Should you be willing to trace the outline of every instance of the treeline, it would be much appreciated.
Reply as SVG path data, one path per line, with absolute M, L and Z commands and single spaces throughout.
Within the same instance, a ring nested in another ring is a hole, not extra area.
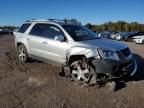
M 6 29 L 13 30 L 19 28 L 15 26 L 0 26 L 0 29 Z
M 123 32 L 127 32 L 134 31 L 138 32 L 140 31 L 144 32 L 144 24 L 142 24 L 135 22 L 130 23 L 123 21 L 119 21 L 117 22 L 109 22 L 102 24 L 98 25 L 89 23 L 88 22 L 85 26 L 92 30 L 96 32 L 106 31 L 121 32 L 119 31 Z M 81 25 L 81 22 L 76 19 L 65 19 L 64 18 L 65 22 L 69 22 L 69 21 L 75 24 L 77 24 Z M 19 27 L 13 26 L 0 26 L 0 29 L 7 29 L 11 30 L 16 29 Z
M 85 25 L 87 27 L 92 30 L 96 32 L 106 31 L 110 31 L 117 32 L 115 31 L 122 32 L 128 32 L 132 31 L 139 32 L 139 31 L 144 32 L 144 24 L 140 24 L 136 22 L 129 23 L 124 21 L 119 21 L 117 22 L 108 22 L 103 24 L 97 25 L 92 24 L 88 23 Z

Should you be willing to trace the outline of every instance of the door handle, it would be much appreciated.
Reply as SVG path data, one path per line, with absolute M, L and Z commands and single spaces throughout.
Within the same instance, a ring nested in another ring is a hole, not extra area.
M 49 44 L 46 42 L 41 42 L 44 44 Z

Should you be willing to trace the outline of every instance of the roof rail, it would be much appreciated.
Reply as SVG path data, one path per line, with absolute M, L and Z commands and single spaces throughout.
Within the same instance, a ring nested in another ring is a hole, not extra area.
M 58 23 L 62 23 L 71 24 L 76 24 L 74 22 L 70 20 L 66 20 L 54 19 L 31 19 L 26 21 L 27 22 L 48 22 L 49 21 Z
M 69 22 L 70 24 L 70 21 L 66 20 L 56 19 L 47 19 L 47 20 L 55 22 L 68 23 Z
M 26 21 L 27 22 L 35 22 L 39 21 L 44 22 L 51 21 L 47 19 L 31 19 Z
M 67 19 L 62 20 L 58 19 L 48 19 L 46 20 L 51 21 L 61 23 L 72 24 L 76 24 L 81 25 L 81 23 L 79 22 Z

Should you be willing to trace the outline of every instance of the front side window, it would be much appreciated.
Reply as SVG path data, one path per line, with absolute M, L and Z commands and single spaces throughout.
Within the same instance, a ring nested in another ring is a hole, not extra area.
M 26 33 L 25 32 L 31 24 L 23 24 L 18 31 L 18 32 L 22 33 Z
M 36 24 L 32 29 L 29 34 L 32 35 L 40 36 L 41 37 L 45 37 L 50 39 L 54 39 L 55 37 L 56 36 L 63 35 L 63 33 L 57 26 L 49 24 Z
M 95 39 L 99 37 L 93 32 L 85 27 L 78 25 L 62 25 L 62 26 L 69 34 L 75 41 L 81 41 Z

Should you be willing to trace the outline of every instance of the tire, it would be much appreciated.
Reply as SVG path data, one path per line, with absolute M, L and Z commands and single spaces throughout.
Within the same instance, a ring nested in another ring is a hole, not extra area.
M 125 37 L 124 41 L 128 41 L 128 37 Z
M 144 44 L 144 38 L 142 41 L 142 44 Z
M 83 60 L 79 60 L 72 62 L 70 66 L 70 72 L 72 80 L 77 81 L 80 83 L 88 83 L 86 84 L 90 85 L 96 84 L 96 76 L 97 76 L 95 71 L 95 67 L 93 66 L 91 61 Z
M 18 57 L 19 61 L 23 63 L 26 63 L 28 60 L 28 56 L 27 51 L 24 45 L 20 45 L 17 47 Z

